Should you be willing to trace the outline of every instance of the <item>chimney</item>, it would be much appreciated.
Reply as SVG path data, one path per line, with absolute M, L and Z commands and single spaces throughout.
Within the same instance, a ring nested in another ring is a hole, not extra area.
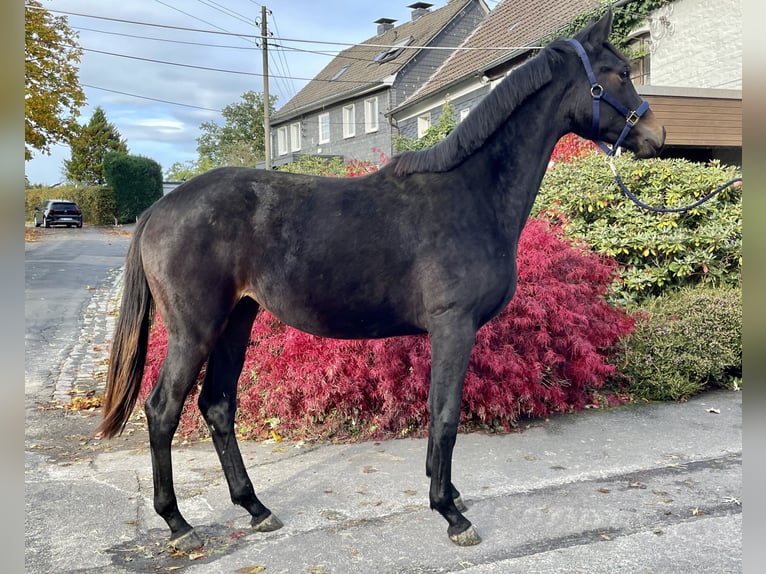
M 416 21 L 421 17 L 429 13 L 430 13 L 430 8 L 434 5 L 426 2 L 416 2 L 408 6 L 408 7 L 412 9 L 411 17 L 412 21 Z
M 395 19 L 385 18 L 380 18 L 373 23 L 378 24 L 377 29 L 377 35 L 380 35 L 394 28 Z

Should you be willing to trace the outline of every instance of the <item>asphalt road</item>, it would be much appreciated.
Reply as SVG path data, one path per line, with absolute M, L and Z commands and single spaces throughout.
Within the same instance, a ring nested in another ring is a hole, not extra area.
M 742 573 L 742 393 L 727 391 L 708 392 L 684 403 L 642 405 L 584 412 L 531 422 L 523 432 L 506 435 L 461 434 L 454 452 L 454 479 L 469 507 L 468 514 L 484 540 L 478 547 L 460 548 L 449 543 L 444 520 L 428 509 L 428 482 L 424 475 L 425 439 L 411 439 L 343 445 L 320 443 L 245 443 L 240 446 L 258 495 L 286 525 L 268 535 L 249 531 L 247 512 L 231 504 L 222 472 L 210 442 L 176 447 L 174 454 L 175 481 L 181 509 L 205 540 L 205 546 L 192 554 L 176 555 L 166 548 L 168 529 L 153 511 L 151 469 L 143 420 L 137 416 L 120 438 L 105 442 L 92 438 L 100 412 L 67 410 L 67 396 L 85 396 L 102 383 L 105 350 L 127 239 L 94 229 L 55 231 L 27 247 L 27 343 L 25 469 L 25 566 L 29 573 L 119 573 L 146 572 L 233 573 L 419 573 L 424 572 L 511 573 Z

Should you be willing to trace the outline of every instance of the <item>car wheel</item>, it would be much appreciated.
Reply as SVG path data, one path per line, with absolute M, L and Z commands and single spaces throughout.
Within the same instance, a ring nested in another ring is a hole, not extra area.
M 43 227 L 46 228 L 50 228 L 51 226 L 50 222 L 46 219 L 44 219 L 43 222 Z
M 78 228 L 82 228 L 82 223 L 80 223 L 75 226 Z

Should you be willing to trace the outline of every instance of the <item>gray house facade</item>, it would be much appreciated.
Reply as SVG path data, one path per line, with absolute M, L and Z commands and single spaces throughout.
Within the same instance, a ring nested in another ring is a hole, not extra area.
M 741 125 L 742 71 L 742 15 L 741 0 L 713 0 L 709 2 L 694 0 L 673 0 L 656 11 L 631 34 L 631 42 L 641 56 L 632 62 L 634 82 L 640 94 L 648 100 L 655 114 L 667 129 L 665 156 L 686 158 L 698 161 L 717 159 L 730 164 L 741 164 L 742 129 Z M 410 138 L 419 137 L 425 127 L 438 120 L 445 102 L 449 101 L 459 122 L 500 81 L 513 69 L 531 57 L 544 39 L 555 35 L 577 16 L 601 7 L 602 0 L 571 0 L 567 2 L 524 0 L 503 0 L 420 89 L 403 103 L 391 110 L 389 119 L 402 135 Z M 631 0 L 616 0 L 615 7 L 629 4 Z M 728 15 L 724 22 L 714 16 L 723 13 Z
M 339 156 L 346 160 L 379 162 L 381 154 L 392 156 L 392 143 L 399 130 L 390 122 L 390 112 L 413 96 L 446 61 L 453 48 L 459 46 L 487 16 L 489 9 L 484 0 L 450 0 L 439 9 L 426 2 L 417 2 L 408 6 L 411 10 L 411 20 L 398 26 L 394 20 L 381 18 L 375 22 L 378 26 L 376 35 L 361 43 L 343 51 L 271 118 L 271 143 L 272 167 L 295 161 L 299 155 Z

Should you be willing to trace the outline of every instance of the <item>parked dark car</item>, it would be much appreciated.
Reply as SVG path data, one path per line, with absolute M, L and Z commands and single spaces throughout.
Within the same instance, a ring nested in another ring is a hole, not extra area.
M 53 199 L 47 201 L 46 205 L 42 208 L 36 208 L 34 215 L 34 223 L 35 227 L 43 226 L 47 228 L 56 225 L 64 225 L 68 227 L 73 226 L 81 228 L 83 223 L 82 212 L 76 203 L 73 201 L 61 199 Z

